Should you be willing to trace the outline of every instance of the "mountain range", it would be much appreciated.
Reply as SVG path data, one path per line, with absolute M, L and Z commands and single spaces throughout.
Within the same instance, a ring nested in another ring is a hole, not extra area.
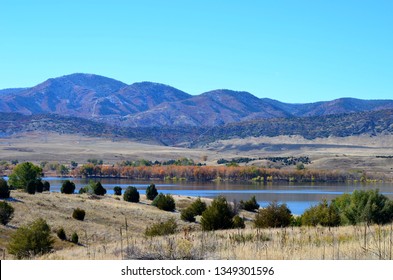
M 149 82 L 141 82 L 128 85 L 122 82 L 102 76 L 90 74 L 73 74 L 49 79 L 33 87 L 0 90 L 0 113 L 18 113 L 24 115 L 38 115 L 53 114 L 65 117 L 76 117 L 123 127 L 157 127 L 162 126 L 205 127 L 213 127 L 236 123 L 270 119 L 286 119 L 306 117 L 316 117 L 393 109 L 393 100 L 363 100 L 351 98 L 341 98 L 336 100 L 302 104 L 290 104 L 267 98 L 259 98 L 247 92 L 222 89 L 214 90 L 196 95 L 192 95 L 170 86 L 162 84 Z

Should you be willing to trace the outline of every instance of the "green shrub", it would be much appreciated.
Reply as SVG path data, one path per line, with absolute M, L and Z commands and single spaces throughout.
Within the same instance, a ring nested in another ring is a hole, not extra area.
M 72 216 L 73 218 L 78 220 L 83 221 L 85 217 L 85 210 L 79 208 L 75 208 L 77 209 L 74 209 Z
M 155 186 L 155 184 L 149 184 L 151 185 L 147 187 L 146 192 L 146 196 L 148 200 L 154 200 L 158 194 L 158 192 Z
M 171 218 L 164 222 L 154 224 L 149 227 L 147 227 L 145 231 L 145 235 L 150 237 L 157 236 L 161 236 L 173 234 L 176 232 L 177 228 L 177 224 L 174 218 Z
M 159 195 L 158 194 L 154 200 L 153 199 L 152 205 L 155 206 L 160 209 L 166 211 L 174 211 L 176 207 L 175 204 L 175 202 L 173 198 L 170 194 L 165 195 L 161 193 Z
M 29 258 L 36 255 L 41 255 L 49 252 L 52 250 L 54 241 L 51 235 L 50 228 L 46 221 L 40 218 L 35 221 L 29 225 L 20 227 L 11 237 L 10 241 L 7 248 L 9 253 L 13 255 L 18 259 Z
M 41 179 L 34 179 L 36 180 L 32 180 L 29 182 L 28 183 L 25 190 L 26 190 L 26 192 L 30 194 L 41 193 L 43 192 L 44 186 L 43 181 L 42 183 Z
M 100 182 L 90 182 L 90 184 L 89 184 L 92 190 L 92 193 L 96 195 L 102 196 L 105 195 L 107 191 L 106 190 L 102 185 Z
M 290 210 L 288 209 L 286 204 L 282 204 L 280 205 L 276 202 L 271 202 L 267 207 L 259 210 L 254 220 L 254 224 L 256 228 L 269 228 L 286 227 L 290 225 L 292 219 L 292 215 Z
M 92 180 L 90 180 L 88 185 L 85 186 L 80 189 L 79 190 L 79 194 L 83 194 L 85 193 L 93 195 L 97 195 L 102 196 L 106 194 L 107 192 L 107 191 L 102 185 L 100 182 L 96 182 Z
M 44 188 L 44 185 L 42 181 L 40 180 L 42 179 L 37 179 L 35 180 L 35 184 L 36 192 L 38 193 L 42 193 Z
M 240 228 L 244 229 L 245 227 L 244 219 L 237 215 L 234 217 L 233 218 L 233 228 Z
M 75 190 L 75 184 L 69 180 L 65 180 L 62 184 L 61 189 L 61 193 L 68 194 L 73 194 Z
M 206 210 L 206 203 L 201 201 L 201 200 L 198 196 L 198 199 L 193 202 L 190 206 L 186 208 L 181 211 L 181 218 L 183 221 L 194 222 L 196 221 L 195 216 L 200 215 Z
M 345 208 L 346 210 L 349 206 L 351 202 L 351 194 L 346 193 L 344 194 L 339 196 L 332 200 L 331 204 L 338 209 L 338 210 L 340 217 L 341 225 L 347 225 L 351 224 L 345 214 Z
M 35 181 L 31 181 L 27 183 L 25 190 L 28 194 L 33 194 L 31 195 L 35 194 L 36 190 L 36 185 Z
M 212 204 L 202 213 L 201 224 L 203 230 L 211 230 L 228 229 L 233 228 L 233 220 L 234 215 L 233 210 L 229 203 L 227 201 L 225 197 L 219 196 L 213 200 Z
M 190 206 L 195 216 L 196 215 L 202 215 L 202 214 L 206 209 L 207 208 L 206 203 L 201 201 L 200 197 L 198 197 Z
M 43 181 L 43 191 L 50 191 L 50 183 L 47 181 Z
M 298 227 L 302 226 L 302 217 L 300 216 L 294 216 L 292 215 L 290 226 L 294 227 Z
M 10 196 L 10 191 L 7 181 L 2 178 L 0 178 L 0 198 L 9 198 Z
M 244 201 L 241 200 L 240 203 L 240 208 L 245 210 L 248 211 L 253 212 L 259 209 L 260 205 L 257 203 L 256 198 L 255 196 L 252 196 L 249 200 L 244 202 Z
M 25 163 L 18 164 L 13 170 L 9 177 L 9 182 L 10 186 L 12 186 L 18 189 L 26 189 L 27 186 L 30 181 L 33 181 L 40 178 L 42 174 L 42 169 L 38 166 L 35 165 L 30 162 L 23 162 Z
M 78 234 L 75 232 L 74 232 L 71 237 L 71 242 L 75 244 L 78 244 L 79 240 Z
M 195 218 L 195 214 L 192 208 L 190 207 L 188 207 L 186 208 L 181 211 L 181 219 L 184 221 L 191 222 L 195 222 L 196 220 Z
M 136 188 L 132 186 L 128 186 L 123 195 L 124 202 L 125 201 L 137 203 L 139 202 L 140 198 L 139 192 L 138 192 L 137 188 Z
M 116 186 L 113 188 L 114 194 L 115 195 L 121 196 L 122 194 L 122 188 L 120 186 Z
M 80 188 L 78 193 L 80 194 L 89 193 L 89 189 L 90 190 L 89 186 L 84 186 L 86 187 L 82 187 Z
M 350 195 L 345 195 L 344 197 L 335 199 L 332 203 L 344 217 L 343 219 L 343 223 L 347 222 L 353 225 L 361 223 L 374 224 L 385 224 L 393 221 L 393 202 L 377 190 L 370 190 L 366 191 L 362 190 L 356 190 Z
M 1 201 L 0 204 L 0 220 L 1 224 L 5 225 L 9 223 L 12 220 L 14 212 L 14 208 L 8 203 L 4 201 Z
M 340 216 L 338 210 L 335 206 L 331 204 L 329 206 L 328 201 L 324 200 L 316 206 L 311 207 L 304 212 L 301 217 L 301 224 L 308 226 L 314 226 L 318 225 L 331 227 L 340 225 Z
M 56 233 L 60 240 L 67 240 L 66 234 L 64 228 L 59 228 Z
M 300 162 L 296 164 L 296 169 L 299 171 L 306 169 L 305 168 L 304 164 Z

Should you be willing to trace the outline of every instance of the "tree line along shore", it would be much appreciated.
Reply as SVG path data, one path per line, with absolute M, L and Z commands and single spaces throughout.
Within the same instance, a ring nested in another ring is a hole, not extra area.
M 288 161 L 286 157 L 284 162 L 290 162 L 293 167 L 287 168 L 281 168 L 263 167 L 248 165 L 240 165 L 235 161 L 224 161 L 226 165 L 206 165 L 199 163 L 194 163 L 193 159 L 182 158 L 177 160 L 171 160 L 164 162 L 142 160 L 134 161 L 124 161 L 114 164 L 104 164 L 102 160 L 89 159 L 87 163 L 81 164 L 74 162 L 67 164 L 63 164 L 56 162 L 42 162 L 37 165 L 44 175 L 64 177 L 107 178 L 124 178 L 136 180 L 204 181 L 248 181 L 265 183 L 270 182 L 356 182 L 366 183 L 391 181 L 391 178 L 386 174 L 374 172 L 372 173 L 361 170 L 353 170 L 349 171 L 341 170 L 322 170 L 307 168 L 308 161 Z M 18 162 L 17 160 L 10 163 L 3 161 L 0 164 L 0 173 L 4 176 L 11 174 Z

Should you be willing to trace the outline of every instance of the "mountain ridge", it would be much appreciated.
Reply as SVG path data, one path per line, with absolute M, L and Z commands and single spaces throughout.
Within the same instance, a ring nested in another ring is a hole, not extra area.
M 129 85 L 117 80 L 94 74 L 75 73 L 68 75 L 49 79 L 35 86 L 28 88 L 0 90 L 0 112 L 9 113 L 20 113 L 25 115 L 44 114 L 55 114 L 63 116 L 73 116 L 128 127 L 185 126 L 208 126 L 213 127 L 242 122 L 264 119 L 268 119 L 321 116 L 393 109 L 393 100 L 365 100 L 353 98 L 341 98 L 329 101 L 322 101 L 310 103 L 286 103 L 268 98 L 259 98 L 248 92 L 225 89 L 213 90 L 196 95 L 192 95 L 168 85 L 150 82 L 138 82 Z

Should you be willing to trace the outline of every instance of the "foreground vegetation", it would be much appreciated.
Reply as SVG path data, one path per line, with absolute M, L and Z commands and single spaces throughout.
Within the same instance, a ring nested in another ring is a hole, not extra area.
M 151 205 L 151 201 L 141 194 L 139 203 L 130 203 L 114 195 L 99 196 L 87 193 L 71 195 L 47 192 L 31 195 L 21 190 L 11 191 L 12 200 L 7 202 L 15 209 L 13 218 L 7 226 L 1 226 L 0 246 L 3 259 L 17 258 L 46 259 L 391 259 L 393 248 L 393 225 L 391 221 L 383 225 L 359 221 L 353 225 L 341 226 L 299 226 L 296 219 L 292 219 L 276 228 L 257 225 L 258 217 L 265 209 L 247 211 L 238 208 L 237 216 L 244 222 L 245 229 L 234 225 L 233 212 L 223 213 L 229 218 L 222 230 L 203 230 L 204 224 L 203 219 L 210 221 L 215 219 L 209 218 L 215 206 L 226 207 L 230 211 L 234 210 L 234 205 L 219 199 L 214 204 L 212 201 L 175 196 L 176 210 L 171 212 L 161 210 Z M 48 238 L 43 251 L 31 251 L 35 254 L 19 254 L 13 251 L 25 243 L 18 241 L 21 236 L 20 232 L 26 232 L 34 236 L 32 232 L 33 228 L 44 228 L 44 236 Z M 181 213 L 189 207 L 194 212 L 195 222 L 183 221 Z M 271 213 L 284 213 L 284 218 L 289 214 L 284 205 L 277 205 L 277 209 L 285 210 Z M 78 218 L 74 213 L 83 210 L 83 219 Z
M 310 257 L 320 254 L 323 258 L 340 258 L 340 254 L 346 258 L 368 258 L 391 259 L 393 246 L 393 201 L 376 190 L 356 190 L 351 194 L 344 194 L 330 201 L 323 201 L 318 205 L 309 208 L 300 216 L 293 216 L 286 204 L 270 203 L 267 207 L 260 209 L 254 195 L 247 201 L 231 203 L 221 196 L 209 201 L 198 199 L 175 197 L 169 194 L 158 193 L 154 184 L 147 186 L 146 195 L 141 196 L 136 188 L 132 186 L 127 187 L 121 200 L 121 188 L 117 187 L 116 195 L 110 196 L 106 195 L 107 191 L 99 182 L 91 182 L 75 195 L 75 184 L 67 179 L 62 183 L 61 193 L 50 193 L 40 180 L 41 172 L 40 168 L 27 162 L 17 165 L 10 177 L 10 187 L 5 179 L 0 180 L 0 197 L 5 200 L 0 202 L 1 232 L 1 243 L 4 259 L 9 254 L 18 259 L 35 258 L 57 258 L 67 247 L 79 252 L 79 246 L 96 249 L 101 247 L 105 252 L 101 258 L 113 258 L 119 251 L 116 245 L 120 242 L 120 258 L 137 259 L 196 259 L 219 258 L 262 258 L 263 253 L 265 258 L 303 258 L 303 247 L 310 251 Z M 356 243 L 360 244 L 360 251 L 356 249 Z M 308 242 L 302 239 L 308 234 Z M 346 249 L 340 253 L 341 245 Z M 274 250 L 267 252 L 270 247 Z M 88 231 L 93 233 L 89 237 Z

